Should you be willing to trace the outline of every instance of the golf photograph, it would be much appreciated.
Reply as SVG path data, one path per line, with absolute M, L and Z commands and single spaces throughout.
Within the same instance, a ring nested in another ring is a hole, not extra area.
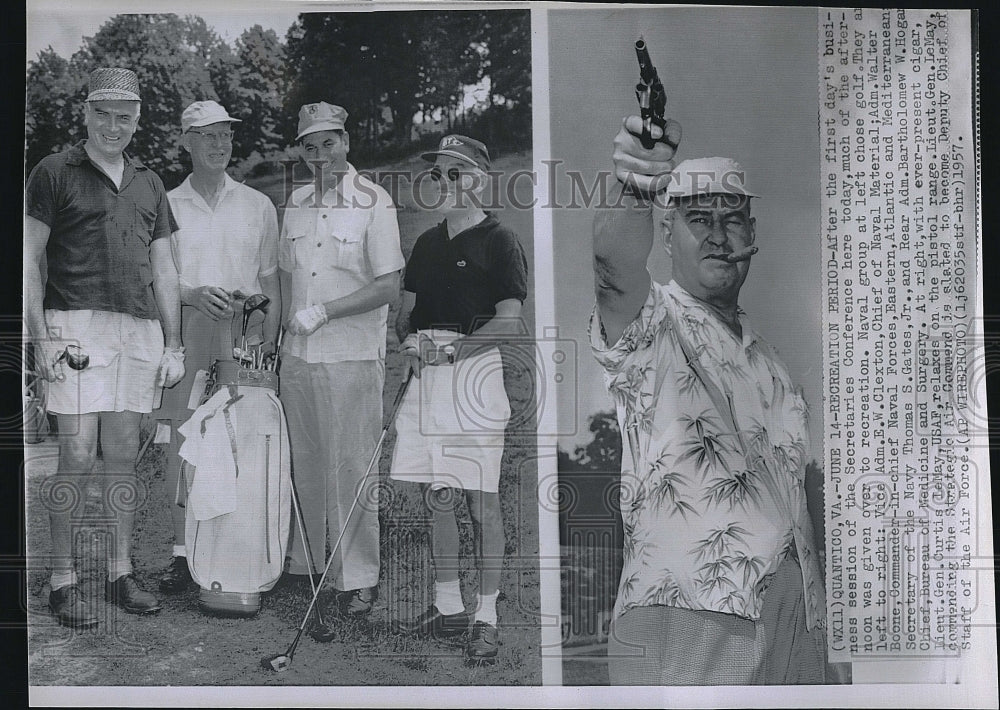
M 528 10 L 295 12 L 276 3 L 268 10 L 189 14 L 121 14 L 29 7 L 26 126 L 24 292 L 28 663 L 30 686 L 88 688 L 169 686 L 516 686 L 541 684 L 531 184 L 509 177 L 532 166 L 530 20 Z

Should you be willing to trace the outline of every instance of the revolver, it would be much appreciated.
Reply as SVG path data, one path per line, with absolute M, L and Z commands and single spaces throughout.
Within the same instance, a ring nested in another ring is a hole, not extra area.
M 635 42 L 635 50 L 640 70 L 640 80 L 636 85 L 636 95 L 640 108 L 640 114 L 643 121 L 643 129 L 640 140 L 644 148 L 648 149 L 652 148 L 655 142 L 651 134 L 651 129 L 654 124 L 664 131 L 666 121 L 664 116 L 666 100 L 665 90 L 656 70 L 652 63 L 645 41 L 641 38 Z

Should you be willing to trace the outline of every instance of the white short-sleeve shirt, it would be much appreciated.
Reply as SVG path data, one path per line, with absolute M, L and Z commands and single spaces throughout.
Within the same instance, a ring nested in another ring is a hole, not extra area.
M 315 185 L 306 185 L 294 191 L 284 214 L 279 251 L 279 267 L 293 276 L 289 313 L 346 296 L 373 282 L 378 277 L 401 270 L 405 264 L 401 249 L 395 205 L 386 191 L 348 165 L 348 169 L 335 186 L 326 190 L 321 201 L 314 201 Z M 388 305 L 367 312 L 330 320 L 309 336 L 285 335 L 285 351 L 310 363 L 381 359 L 385 357 Z
M 179 186 L 168 193 L 171 208 L 180 228 L 170 237 L 173 256 L 181 285 L 189 287 L 214 286 L 230 291 L 239 290 L 248 295 L 261 291 L 260 277 L 273 275 L 278 269 L 278 227 L 275 207 L 265 194 L 236 181 L 226 174 L 221 194 L 214 211 L 192 186 L 190 176 Z

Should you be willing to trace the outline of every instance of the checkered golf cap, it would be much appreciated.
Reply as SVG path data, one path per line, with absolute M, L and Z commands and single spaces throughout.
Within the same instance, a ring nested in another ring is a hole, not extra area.
M 116 100 L 140 101 L 138 76 L 132 70 L 115 67 L 113 68 L 100 68 L 93 71 L 90 76 L 88 85 L 89 93 L 86 102 Z

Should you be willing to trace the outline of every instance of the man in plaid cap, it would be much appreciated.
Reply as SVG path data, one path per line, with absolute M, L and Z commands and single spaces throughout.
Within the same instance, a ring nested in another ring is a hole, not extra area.
M 614 141 L 614 175 L 625 185 L 624 208 L 598 212 L 593 235 L 596 305 L 590 324 L 591 345 L 615 404 L 623 441 L 621 504 L 625 534 L 622 574 L 609 635 L 609 671 L 612 684 L 685 685 L 824 683 L 825 670 L 825 598 L 804 488 L 805 452 L 809 449 L 805 401 L 777 354 L 753 328 L 737 300 L 758 246 L 745 171 L 730 158 L 703 158 L 674 163 L 681 127 L 674 121 L 653 130 L 654 147 L 642 148 L 642 118 L 629 116 Z M 672 281 L 665 286 L 651 281 L 646 262 L 657 234 L 672 261 Z
M 78 586 L 72 558 L 73 532 L 86 498 L 84 481 L 95 465 L 99 425 L 104 466 L 104 509 L 116 517 L 109 553 L 106 598 L 130 613 L 143 614 L 159 611 L 158 599 L 142 589 L 134 576 L 130 559 L 135 505 L 145 497 L 136 487 L 135 468 L 141 414 L 153 410 L 160 387 L 172 387 L 185 373 L 180 334 L 178 282 L 168 237 L 177 229 L 161 179 L 125 152 L 138 126 L 140 103 L 138 77 L 126 68 L 95 69 L 84 108 L 88 139 L 62 152 L 45 157 L 30 173 L 26 187 L 24 267 L 25 319 L 36 348 L 36 363 L 41 375 L 50 383 L 48 407 L 58 417 L 60 440 L 58 473 L 47 491 L 53 549 L 50 606 L 61 624 L 78 628 L 96 625 L 97 617 Z
M 432 540 L 435 574 L 433 604 L 415 619 L 396 623 L 401 632 L 441 639 L 460 636 L 472 626 L 465 654 L 470 663 L 495 663 L 499 645 L 497 602 L 505 548 L 504 531 L 498 490 L 505 429 L 511 411 L 503 380 L 503 365 L 497 346 L 511 336 L 525 332 L 520 310 L 527 295 L 527 260 L 516 234 L 482 209 L 483 195 L 488 194 L 490 156 L 484 143 L 462 135 L 443 137 L 437 150 L 421 156 L 434 165 L 431 174 L 441 188 L 438 209 L 444 220 L 418 237 L 405 271 L 403 302 L 395 324 L 402 351 L 420 384 L 410 388 L 396 419 L 397 439 L 391 467 L 392 479 L 421 484 L 433 517 Z M 474 524 L 476 559 L 480 572 L 476 610 L 467 613 L 460 589 L 459 538 L 454 504 L 464 495 Z
M 181 114 L 181 146 L 191 155 L 192 173 L 167 196 L 180 228 L 171 237 L 172 253 L 178 268 L 182 309 L 182 335 L 187 357 L 187 373 L 179 385 L 165 392 L 158 417 L 172 420 L 171 442 L 167 448 L 166 482 L 168 492 L 176 491 L 181 462 L 179 452 L 181 441 L 176 428 L 190 417 L 189 399 L 197 370 L 208 370 L 216 358 L 230 359 L 233 346 L 233 315 L 242 309 L 241 299 L 262 292 L 272 300 L 262 325 L 263 341 L 273 345 L 280 321 L 280 293 L 277 258 L 278 228 L 276 211 L 268 196 L 232 179 L 226 172 L 232 153 L 233 128 L 241 120 L 230 116 L 222 105 L 212 100 L 192 102 Z M 172 503 L 171 514 L 174 532 L 173 559 L 160 581 L 160 590 L 168 594 L 184 591 L 192 582 L 185 551 L 185 509 Z
M 351 618 L 365 615 L 371 610 L 380 571 L 377 475 L 363 479 L 381 430 L 388 304 L 396 298 L 403 264 L 395 207 L 385 190 L 359 174 L 347 160 L 351 142 L 345 124 L 347 113 L 342 107 L 319 101 L 300 109 L 297 140 L 315 179 L 294 191 L 284 213 L 279 250 L 283 319 L 288 332 L 283 342 L 281 395 L 289 428 L 294 473 L 311 560 L 306 559 L 293 524 L 289 574 L 318 574 L 324 567 L 327 539 L 332 547 L 345 530 L 331 568 L 340 614 Z M 359 503 L 348 521 L 348 513 L 356 496 Z

